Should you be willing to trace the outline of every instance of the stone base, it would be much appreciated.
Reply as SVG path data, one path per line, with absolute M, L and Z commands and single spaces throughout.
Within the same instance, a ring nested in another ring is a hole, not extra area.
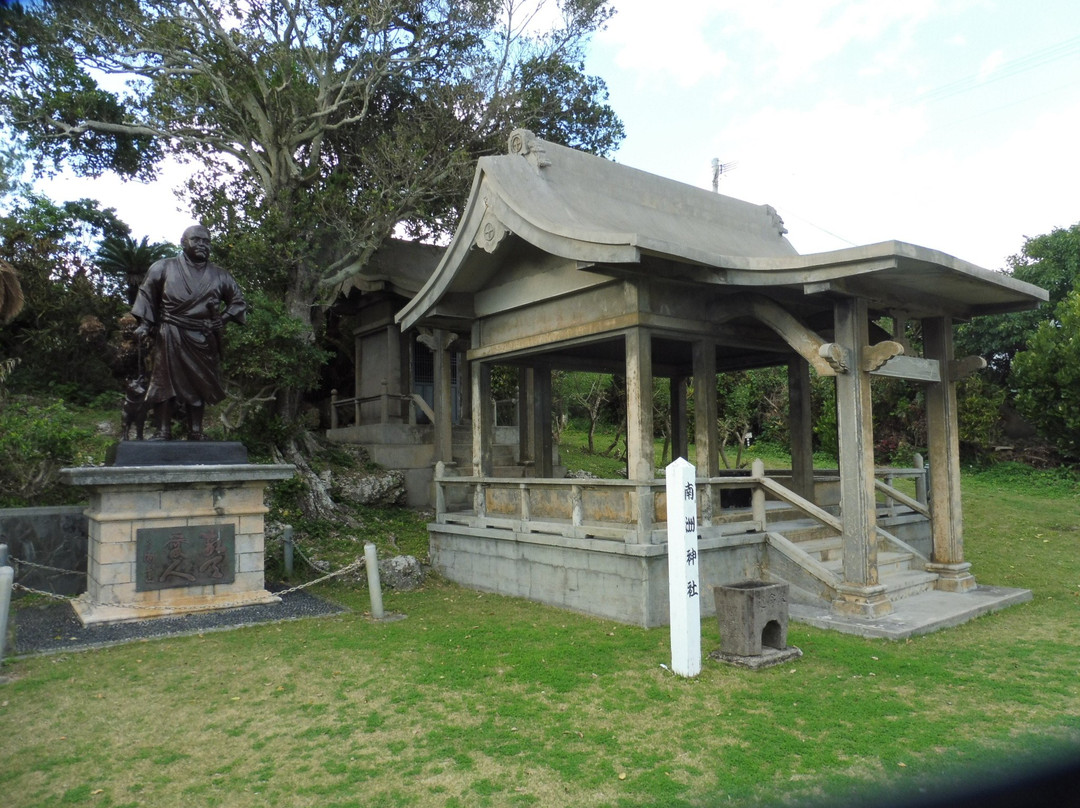
M 838 588 L 838 594 L 831 604 L 831 609 L 834 614 L 850 617 L 867 618 L 882 617 L 892 612 L 893 605 L 887 596 L 885 587 L 880 585 L 867 587 L 841 584 Z
M 71 602 L 76 615 L 84 627 L 130 622 L 208 611 L 247 606 L 280 603 L 282 599 L 266 590 L 253 590 L 212 596 L 181 596 L 170 598 L 167 602 L 120 604 L 112 605 L 89 602 L 85 595 Z
M 876 637 L 899 640 L 956 626 L 983 615 L 1032 600 L 1032 593 L 1028 590 L 1003 588 L 981 585 L 966 593 L 953 593 L 937 590 L 930 590 L 895 601 L 892 613 L 880 618 L 864 618 L 839 615 L 825 608 L 801 604 L 791 604 L 791 619 L 817 627 L 865 637 Z
M 149 466 L 108 466 L 62 470 L 69 483 L 89 489 L 87 588 L 73 606 L 83 626 L 146 620 L 188 613 L 281 602 L 265 589 L 264 489 L 269 482 L 294 476 L 293 466 L 245 464 L 219 465 L 163 465 Z M 206 443 L 191 443 L 193 449 L 200 450 Z
M 941 591 L 959 593 L 969 592 L 976 589 L 978 585 L 974 576 L 969 572 L 971 564 L 966 562 L 956 564 L 926 563 L 926 571 L 934 573 L 939 576 L 934 588 Z
M 724 663 L 752 670 L 759 670 L 788 662 L 802 657 L 802 651 L 798 647 L 790 646 L 782 649 L 764 648 L 761 654 L 749 655 L 742 655 L 724 652 L 718 649 L 709 654 L 709 658 Z
M 122 441 L 108 448 L 106 455 L 106 465 L 120 467 L 198 465 L 228 465 L 245 464 L 249 461 L 246 448 L 241 442 L 209 441 Z

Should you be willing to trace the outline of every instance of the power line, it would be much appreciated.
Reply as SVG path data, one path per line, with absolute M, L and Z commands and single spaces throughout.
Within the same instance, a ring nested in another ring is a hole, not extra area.
M 1006 62 L 996 68 L 987 75 L 973 74 L 916 95 L 916 100 L 938 101 L 1029 71 L 1080 52 L 1080 35 Z

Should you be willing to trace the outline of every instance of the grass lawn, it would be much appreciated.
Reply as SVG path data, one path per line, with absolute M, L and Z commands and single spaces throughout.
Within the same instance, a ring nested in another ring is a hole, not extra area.
M 644 630 L 431 581 L 420 592 L 385 594 L 386 607 L 408 619 L 377 624 L 365 617 L 366 591 L 338 583 L 317 590 L 354 611 L 338 616 L 7 662 L 0 693 L 0 803 L 7 808 L 30 806 L 642 806 L 840 804 L 882 790 L 891 797 L 1032 765 L 1080 749 L 1080 492 L 1074 479 L 1007 469 L 964 476 L 967 552 L 981 583 L 1032 588 L 1033 601 L 943 632 L 900 643 L 851 637 L 791 623 L 789 641 L 803 649 L 804 658 L 778 668 L 752 673 L 706 660 L 701 676 L 687 681 L 671 674 L 667 629 Z M 720 644 L 714 621 L 703 624 L 703 652 Z

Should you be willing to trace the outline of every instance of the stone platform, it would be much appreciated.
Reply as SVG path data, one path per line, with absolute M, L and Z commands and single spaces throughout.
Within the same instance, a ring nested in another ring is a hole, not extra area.
M 891 614 L 875 618 L 863 618 L 832 613 L 828 609 L 794 603 L 790 604 L 790 619 L 817 627 L 865 637 L 875 637 L 899 640 L 959 625 L 972 619 L 1033 599 L 1029 590 L 980 585 L 964 593 L 934 590 L 894 601 Z
M 89 490 L 87 591 L 72 603 L 82 625 L 115 623 L 202 611 L 277 602 L 278 598 L 264 588 L 264 489 L 269 482 L 290 478 L 295 471 L 292 465 L 260 465 L 243 462 L 230 464 L 120 465 L 63 469 L 63 475 L 67 483 L 85 487 Z M 202 442 L 180 451 L 206 452 L 195 456 L 205 459 L 221 456 Z M 158 443 L 171 451 L 169 443 Z

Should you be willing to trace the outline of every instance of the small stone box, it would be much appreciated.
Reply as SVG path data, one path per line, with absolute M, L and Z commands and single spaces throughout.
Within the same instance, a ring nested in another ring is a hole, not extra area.
M 725 655 L 744 657 L 763 655 L 765 649 L 782 652 L 787 646 L 787 636 L 789 612 L 788 605 L 788 584 L 759 581 L 747 581 L 739 583 L 714 587 L 714 596 L 721 641 L 720 652 Z

